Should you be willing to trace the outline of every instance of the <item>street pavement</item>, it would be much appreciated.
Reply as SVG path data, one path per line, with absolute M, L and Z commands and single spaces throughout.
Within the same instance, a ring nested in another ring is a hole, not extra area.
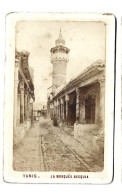
M 95 154 L 90 152 L 87 148 L 75 139 L 74 138 L 72 134 L 67 132 L 64 127 L 57 127 L 53 126 L 52 121 L 48 119 L 41 118 L 39 122 L 33 124 L 33 125 L 26 135 L 22 142 L 19 146 L 14 149 L 13 164 L 14 170 L 19 171 L 56 171 L 83 172 L 95 172 L 102 171 L 103 161 L 99 156 Z
M 40 148 L 40 131 L 37 123 L 35 123 L 27 133 L 23 141 L 18 147 L 14 148 L 13 155 L 13 167 L 15 171 L 38 171 L 43 170 L 43 165 L 41 165 L 41 161 L 40 155 L 41 157 Z

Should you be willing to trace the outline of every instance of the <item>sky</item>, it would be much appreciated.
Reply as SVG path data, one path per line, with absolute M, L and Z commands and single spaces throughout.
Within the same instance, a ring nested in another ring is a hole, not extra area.
M 65 46 L 70 49 L 69 57 L 69 61 L 67 65 L 67 75 L 66 80 L 67 82 L 73 78 L 73 77 L 78 75 L 83 70 L 95 61 L 99 59 L 105 60 L 105 37 L 106 39 L 105 33 L 106 27 L 104 23 L 100 22 L 81 22 L 73 21 L 75 22 L 53 21 L 29 21 L 23 20 L 25 21 L 20 21 L 16 23 L 16 49 L 19 51 L 26 50 L 30 52 L 29 59 L 29 66 L 34 67 L 34 76 L 35 98 L 35 103 L 46 104 L 47 100 L 47 88 L 52 85 L 52 65 L 50 61 L 50 55 L 51 57 L 50 49 L 55 46 L 55 40 L 58 38 L 61 27 L 62 36 L 65 41 Z

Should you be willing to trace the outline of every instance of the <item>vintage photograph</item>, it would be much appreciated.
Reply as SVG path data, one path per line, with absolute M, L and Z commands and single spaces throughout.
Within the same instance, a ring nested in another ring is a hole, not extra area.
M 89 179 L 89 173 L 102 173 L 107 168 L 108 162 L 106 158 L 106 151 L 108 156 L 108 150 L 106 142 L 112 144 L 112 134 L 110 134 L 111 140 L 108 138 L 110 125 L 107 124 L 109 112 L 114 110 L 114 59 L 110 70 L 108 54 L 114 54 L 108 50 L 112 44 L 114 49 L 114 37 L 112 36 L 113 41 L 109 46 L 108 35 L 108 27 L 111 20 L 113 25 L 112 30 L 114 36 L 114 16 L 98 15 L 84 18 L 76 19 L 70 18 L 66 16 L 62 17 L 63 14 L 59 14 L 60 17 L 44 17 L 31 19 L 25 16 L 16 20 L 14 24 L 14 41 L 12 53 L 14 57 L 13 72 L 14 77 L 13 82 L 13 103 L 13 118 L 13 130 L 11 129 L 12 136 L 11 145 L 12 156 L 11 157 L 12 170 L 16 173 L 22 173 L 23 179 L 28 177 L 33 178 L 33 172 L 43 172 L 43 177 L 46 173 L 50 173 L 50 179 L 63 178 L 68 172 L 73 179 L 72 173 L 75 172 L 77 176 L 81 176 L 81 172 L 84 172 L 83 177 Z M 107 106 L 108 96 L 111 95 L 111 111 Z M 113 83 L 112 88 L 107 84 Z M 111 77 L 109 81 L 108 71 Z M 111 133 L 114 131 L 111 127 Z M 109 174 L 104 173 L 104 176 Z

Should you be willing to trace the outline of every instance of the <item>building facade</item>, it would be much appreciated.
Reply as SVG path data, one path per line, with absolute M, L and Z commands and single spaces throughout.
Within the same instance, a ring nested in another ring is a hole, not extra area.
M 53 79 L 52 86 L 48 91 L 48 100 L 47 104 L 48 110 L 48 115 L 52 118 L 56 118 L 58 125 L 70 127 L 74 126 L 74 138 L 83 143 L 87 148 L 99 153 L 104 153 L 104 142 L 105 108 L 105 62 L 101 60 L 97 60 L 77 76 L 77 77 L 66 84 L 66 83 L 61 87 L 62 80 L 58 79 L 59 72 L 55 75 L 60 83 L 57 88 L 53 86 L 55 81 L 56 85 L 58 81 Z M 66 63 L 68 60 L 68 55 L 69 49 L 66 49 L 65 57 L 62 59 L 62 53 L 59 48 L 58 53 L 58 60 L 56 56 L 54 62 L 55 60 L 56 65 L 53 65 L 53 72 L 56 72 L 55 69 L 59 62 L 60 61 L 65 60 L 66 62 L 62 63 L 62 68 L 66 70 Z M 63 39 L 60 34 L 57 42 L 61 42 Z M 65 49 L 64 44 L 61 45 L 62 50 Z M 51 53 L 52 55 L 53 50 L 51 48 Z M 56 47 L 60 47 L 57 44 Z
M 14 132 L 13 137 L 14 137 L 13 141 L 14 146 L 20 143 L 33 122 L 33 102 L 35 98 L 34 95 L 34 88 L 33 79 L 34 71 L 31 67 L 31 71 L 28 62 L 28 58 L 30 53 L 26 51 L 18 52 L 16 51 L 15 55 L 15 59 L 14 78 Z
M 41 110 L 35 110 L 34 108 L 33 113 L 34 122 L 35 121 L 39 121 L 39 120 L 41 116 Z
M 42 108 L 34 108 L 33 111 L 33 117 L 34 121 L 39 121 L 40 119 L 40 117 L 42 117 L 46 118 L 47 116 L 47 106 L 45 105 L 43 105 Z

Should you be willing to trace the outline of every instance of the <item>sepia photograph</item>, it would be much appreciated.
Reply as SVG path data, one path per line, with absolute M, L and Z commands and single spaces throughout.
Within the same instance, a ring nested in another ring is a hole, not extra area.
M 10 115 L 10 126 L 5 129 L 5 137 L 4 142 L 5 146 L 4 153 L 4 172 L 5 180 L 12 182 L 64 183 L 107 183 L 112 181 L 113 173 L 113 134 L 114 112 L 114 63 L 115 31 L 115 19 L 113 15 L 95 14 L 38 14 L 21 14 L 17 13 L 8 15 L 8 19 L 6 36 L 7 46 L 6 51 L 7 57 L 6 68 L 9 66 L 6 76 L 6 96 L 5 100 L 6 114 Z M 10 147 L 8 154 L 7 147 Z

